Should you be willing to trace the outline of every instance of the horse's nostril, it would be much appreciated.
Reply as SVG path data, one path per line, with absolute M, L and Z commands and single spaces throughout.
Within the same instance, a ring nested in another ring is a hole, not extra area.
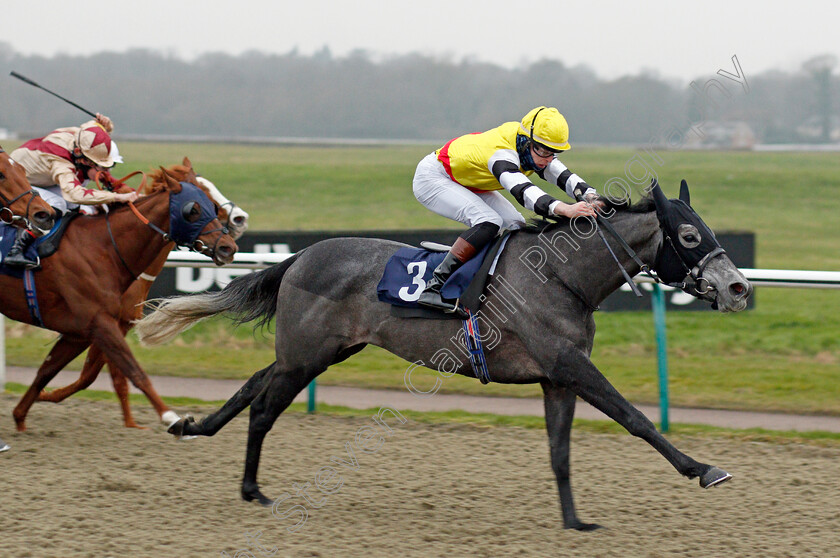
M 731 294 L 738 299 L 748 293 L 748 288 L 744 284 L 740 283 L 734 283 L 729 286 Z
M 233 218 L 233 222 L 237 227 L 241 227 L 244 223 L 245 219 L 241 216 L 240 216 Z

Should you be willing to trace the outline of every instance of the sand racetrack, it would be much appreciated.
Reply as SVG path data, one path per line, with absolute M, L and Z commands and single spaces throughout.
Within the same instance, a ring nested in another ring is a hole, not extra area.
M 280 417 L 264 446 L 260 480 L 264 493 L 273 498 L 295 493 L 294 482 L 303 487 L 316 506 L 295 495 L 277 504 L 276 512 L 239 499 L 247 425 L 244 413 L 214 437 L 178 442 L 165 434 L 149 407 L 136 407 L 138 422 L 153 426 L 147 431 L 125 430 L 116 404 L 71 400 L 60 405 L 36 404 L 30 414 L 27 433 L 15 434 L 10 414 L 18 397 L 0 394 L 0 434 L 13 448 L 0 456 L 0 557 L 219 556 L 331 557 L 336 556 L 692 556 L 840 556 L 840 447 L 755 442 L 709 437 L 672 438 L 676 445 L 697 459 L 722 466 L 736 477 L 727 484 L 707 491 L 679 475 L 644 442 L 626 435 L 573 433 L 572 476 L 580 518 L 608 527 L 593 533 L 564 532 L 544 432 L 515 428 L 425 424 L 386 417 L 394 432 L 376 447 L 380 430 L 372 419 L 287 414 Z M 294 533 L 288 530 L 302 517 L 296 504 L 308 507 L 308 518 Z M 258 533 L 263 552 L 246 539 Z M 321 484 L 331 495 L 314 488 L 319 469 Z M 208 408 L 191 409 L 200 417 Z M 356 439 L 357 432 L 376 437 Z

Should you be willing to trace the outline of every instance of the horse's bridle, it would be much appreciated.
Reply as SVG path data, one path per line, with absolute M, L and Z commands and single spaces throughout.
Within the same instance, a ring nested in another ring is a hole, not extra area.
M 35 198 L 40 197 L 39 193 L 30 187 L 30 189 L 22 193 L 10 200 L 0 190 L 0 199 L 3 203 L 0 206 L 0 221 L 7 224 L 11 224 L 17 221 L 22 221 L 27 229 L 31 229 L 31 224 L 28 218 L 31 205 Z M 11 208 L 15 202 L 27 195 L 32 196 L 27 203 L 25 216 L 16 215 Z M 5 152 L 1 147 L 0 154 Z
M 155 224 L 148 220 L 136 207 L 132 202 L 128 202 L 127 204 L 138 219 L 144 224 L 157 233 L 161 235 L 165 243 L 174 242 L 177 248 L 184 248 L 196 252 L 201 253 L 207 248 L 207 244 L 197 238 L 188 244 L 174 241 L 171 236 Z M 118 247 L 110 225 L 110 213 L 106 213 L 106 224 L 110 239 L 119 258 L 123 265 L 135 279 L 141 276 L 134 273 L 121 254 Z M 223 235 L 228 233 L 227 227 L 223 226 L 207 231 L 203 229 L 199 231 L 198 236 L 215 233 L 221 231 L 223 234 L 219 236 L 211 249 L 211 253 L 215 254 L 216 248 Z
M 714 286 L 702 276 L 706 266 L 716 257 L 727 252 L 719 245 L 702 257 L 693 267 L 689 266 L 674 244 L 669 234 L 664 230 L 661 221 L 659 227 L 665 241 L 669 243 L 680 264 L 686 272 L 686 277 L 690 277 L 694 282 L 693 288 L 698 294 L 703 295 L 715 290 Z M 683 290 L 689 287 L 686 282 L 664 282 L 647 263 L 643 262 L 636 253 L 606 219 L 599 215 L 596 218 L 596 227 L 599 225 L 608 231 L 619 243 L 626 252 L 640 268 L 643 273 L 657 283 Z M 632 281 L 628 279 L 634 293 L 641 297 L 641 293 Z M 621 264 L 615 259 L 627 279 L 628 275 Z M 662 251 L 662 244 L 657 252 L 657 261 Z M 705 284 L 704 290 L 700 290 L 700 284 Z M 607 243 L 608 248 L 612 254 L 612 250 Z
M 712 259 L 722 254 L 726 253 L 725 249 L 718 245 L 699 260 L 696 265 L 690 268 L 674 244 L 670 236 L 663 230 L 660 224 L 664 239 L 669 243 L 677 258 L 683 268 L 686 272 L 686 277 L 690 277 L 694 282 L 694 289 L 699 295 L 704 295 L 717 289 L 707 280 L 703 276 L 703 272 Z M 667 284 L 684 290 L 688 285 L 684 282 L 681 283 Z M 705 284 L 704 290 L 700 290 L 700 284 Z M 650 272 L 643 270 L 649 276 L 654 277 Z M 665 284 L 657 276 L 654 279 Z
M 31 229 L 31 224 L 28 218 L 32 202 L 40 195 L 37 191 L 31 189 L 10 200 L 0 191 L 0 200 L 2 200 L 2 206 L 0 206 L 0 221 L 7 224 L 11 224 L 17 221 L 22 221 L 27 229 Z M 16 215 L 11 208 L 12 204 L 27 195 L 31 195 L 31 199 L 27 202 L 26 211 L 26 216 Z M 7 215 L 10 216 L 7 221 Z
M 226 229 L 230 229 L 233 210 L 238 206 L 233 202 L 229 201 L 219 206 L 220 209 L 225 209 L 227 212 L 227 218 L 226 223 L 223 224 Z M 226 210 L 227 206 L 230 206 L 230 209 L 227 209 Z

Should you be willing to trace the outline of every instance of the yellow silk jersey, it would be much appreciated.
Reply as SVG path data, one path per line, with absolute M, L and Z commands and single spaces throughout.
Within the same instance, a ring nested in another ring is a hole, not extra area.
M 452 180 L 470 190 L 477 193 L 503 189 L 509 190 L 516 200 L 526 208 L 544 216 L 549 215 L 552 207 L 557 200 L 533 184 L 528 177 L 536 171 L 522 169 L 520 159 L 516 149 L 516 138 L 519 127 L 519 122 L 508 122 L 482 133 L 469 134 L 455 138 L 436 151 L 437 157 Z M 595 192 L 581 178 L 567 169 L 556 157 L 543 169 L 537 172 L 538 176 L 564 189 L 569 196 L 574 198 L 576 189 L 580 194 Z

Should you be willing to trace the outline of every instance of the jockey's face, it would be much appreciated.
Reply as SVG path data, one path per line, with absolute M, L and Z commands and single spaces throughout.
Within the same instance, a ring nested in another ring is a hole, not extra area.
M 107 171 L 108 169 L 97 164 L 91 160 L 86 158 L 82 158 L 79 165 L 84 170 L 85 174 L 89 179 L 94 180 L 97 173 Z
M 89 179 L 95 181 L 98 173 L 105 172 L 109 169 L 93 164 L 93 166 L 86 166 L 85 176 Z
M 533 160 L 538 169 L 543 169 L 555 158 L 555 153 L 543 149 L 532 142 L 530 148 Z

